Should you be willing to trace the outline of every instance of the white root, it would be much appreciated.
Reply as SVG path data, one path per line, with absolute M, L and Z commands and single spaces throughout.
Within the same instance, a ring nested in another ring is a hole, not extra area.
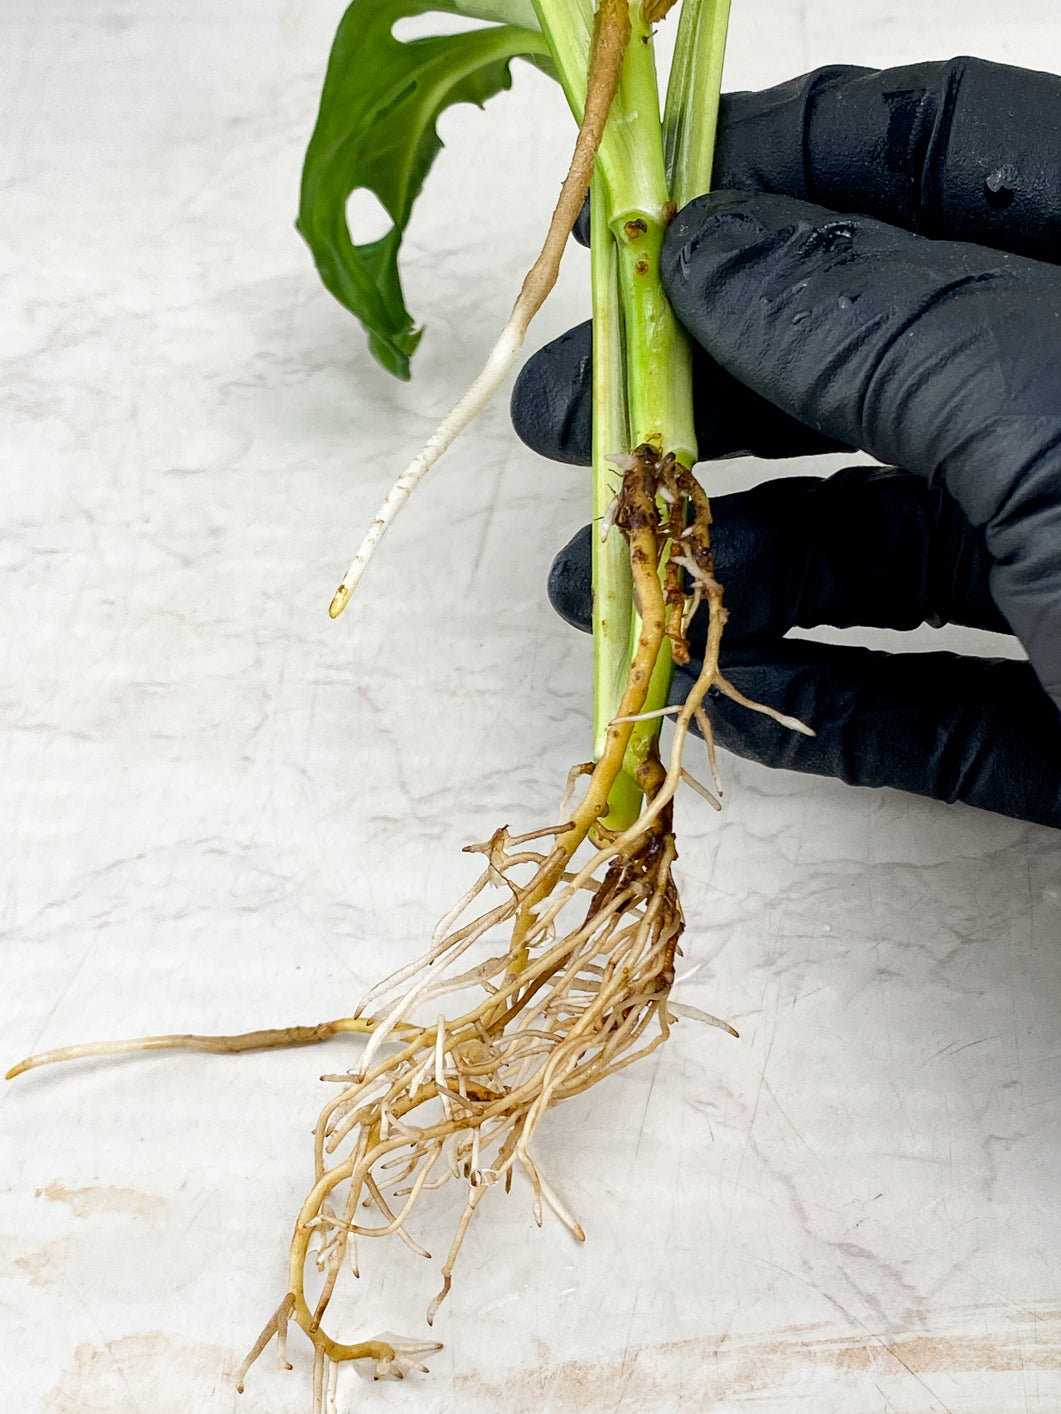
M 580 1243 L 587 1239 L 583 1228 L 566 1204 L 545 1177 L 537 1163 L 526 1151 L 519 1156 L 531 1175 L 536 1191 L 536 1199 L 538 1192 L 562 1223 Z M 537 1224 L 541 1225 L 540 1202 L 536 1210 Z
M 336 618 L 346 606 L 383 537 L 424 476 L 455 440 L 488 405 L 513 367 L 524 342 L 530 322 L 555 279 L 555 275 L 536 303 L 520 298 L 480 372 L 439 424 L 387 494 L 335 594 L 329 608 L 330 617 Z
M 694 711 L 694 720 L 699 727 L 704 741 L 708 757 L 709 767 L 716 790 L 720 798 L 724 793 L 724 785 L 717 760 L 713 728 L 701 703 Z
M 695 1020 L 715 1028 L 720 1029 L 735 1037 L 739 1037 L 739 1033 L 728 1023 L 696 1007 L 668 999 L 666 1006 L 672 1019 L 683 1018 Z
M 679 713 L 681 709 L 680 703 L 627 716 L 618 716 L 612 719 L 611 725 L 655 719 Z
M 811 737 L 816 735 L 815 731 L 796 717 L 785 714 L 771 707 L 748 698 L 719 674 L 714 684 L 719 691 L 745 708 L 767 716 L 787 729 Z
M 717 811 L 722 809 L 721 801 L 709 790 L 683 767 L 681 773 L 681 779 L 693 789 Z

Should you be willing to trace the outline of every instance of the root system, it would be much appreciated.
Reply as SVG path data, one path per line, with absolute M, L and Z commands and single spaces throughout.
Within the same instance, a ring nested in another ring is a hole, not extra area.
M 703 698 L 711 687 L 800 730 L 806 727 L 743 698 L 719 672 L 719 647 L 725 614 L 710 555 L 708 501 L 689 469 L 648 443 L 615 458 L 624 480 L 609 517 L 628 540 L 641 629 L 621 707 L 609 728 L 601 760 L 572 769 L 558 823 L 515 835 L 505 826 L 466 851 L 484 858 L 478 879 L 439 924 L 425 954 L 372 989 L 353 1016 L 322 1024 L 224 1037 L 177 1035 L 72 1047 L 28 1058 L 11 1075 L 51 1061 L 169 1047 L 226 1052 L 317 1043 L 344 1031 L 370 1036 L 357 1071 L 324 1078 L 340 1086 L 321 1112 L 315 1131 L 314 1182 L 296 1220 L 291 1246 L 288 1290 L 246 1359 L 238 1379 L 276 1336 L 283 1363 L 287 1326 L 293 1320 L 314 1344 L 314 1414 L 331 1406 L 339 1367 L 348 1360 L 372 1360 L 376 1376 L 402 1375 L 438 1345 L 389 1337 L 348 1341 L 331 1332 L 328 1311 L 344 1270 L 357 1276 L 361 1240 L 392 1237 L 427 1258 L 413 1228 L 427 1196 L 451 1182 L 463 1190 L 464 1205 L 441 1269 L 441 1285 L 426 1309 L 429 1324 L 450 1290 L 454 1268 L 472 1218 L 490 1188 L 509 1188 L 518 1169 L 529 1182 L 536 1221 L 548 1207 L 579 1241 L 584 1232 L 532 1150 L 546 1112 L 651 1053 L 667 1039 L 674 1018 L 688 1015 L 732 1031 L 718 1019 L 669 1001 L 684 920 L 674 877 L 673 801 L 683 779 L 713 799 L 683 766 L 683 753 L 693 721 L 701 727 L 716 788 L 721 790 Z M 635 770 L 647 804 L 634 825 L 618 834 L 600 825 L 665 638 L 678 661 L 689 661 L 689 621 L 703 602 L 709 607 L 702 671 L 676 715 L 668 764 L 654 751 Z M 463 1009 L 449 1019 L 444 1004 L 452 996 Z M 306 1276 L 322 1288 L 311 1305 Z
M 347 1360 L 371 1359 L 378 1374 L 402 1373 L 412 1360 L 411 1347 L 380 1339 L 349 1343 L 328 1331 L 328 1308 L 345 1267 L 357 1273 L 360 1240 L 391 1236 L 427 1258 L 413 1228 L 426 1195 L 452 1182 L 464 1190 L 464 1206 L 441 1269 L 442 1284 L 427 1308 L 429 1324 L 449 1292 L 454 1268 L 473 1215 L 490 1188 L 510 1187 L 516 1169 L 529 1181 L 536 1221 L 548 1207 L 579 1241 L 585 1234 L 532 1151 L 536 1133 L 549 1109 L 648 1055 L 666 1040 L 675 1014 L 668 1000 L 684 921 L 674 877 L 673 798 L 685 772 L 681 756 L 692 721 L 701 724 L 716 781 L 710 726 L 701 706 L 709 687 L 740 697 L 719 672 L 718 649 L 725 614 L 711 561 L 708 500 L 688 469 L 647 443 L 616 460 L 625 475 L 612 518 L 629 541 L 642 628 L 625 695 L 600 762 L 572 770 L 568 795 L 586 781 L 577 806 L 565 799 L 560 823 L 515 836 L 505 827 L 468 850 L 485 858 L 480 877 L 438 926 L 428 952 L 369 992 L 355 1017 L 372 1010 L 377 1019 L 358 1071 L 332 1079 L 342 1087 L 323 1109 L 315 1132 L 315 1182 L 299 1213 L 292 1243 L 288 1295 L 252 1355 L 291 1317 L 315 1345 L 317 1409 L 323 1409 L 332 1367 Z M 668 766 L 655 754 L 637 769 L 647 806 L 631 829 L 612 836 L 598 824 L 645 697 L 652 666 L 666 636 L 676 657 L 688 661 L 687 624 L 702 601 L 710 607 L 703 669 L 677 716 Z M 442 1010 L 447 996 L 472 993 L 473 1002 L 450 1020 Z M 305 1285 L 310 1262 L 323 1274 L 323 1290 L 311 1305 Z M 501 902 L 478 912 L 486 895 L 500 890 Z M 582 864 L 574 858 L 584 844 L 592 851 Z M 699 1018 L 730 1031 L 724 1023 L 698 1012 Z

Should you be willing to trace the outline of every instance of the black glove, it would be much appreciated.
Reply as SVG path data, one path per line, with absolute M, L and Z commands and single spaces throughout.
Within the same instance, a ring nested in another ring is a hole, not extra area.
M 692 202 L 675 220 L 663 249 L 663 279 L 675 309 L 700 348 L 694 369 L 701 457 L 794 455 L 856 446 L 908 470 L 852 469 L 830 479 L 779 480 L 715 502 L 714 547 L 730 613 L 725 669 L 742 691 L 811 723 L 818 736 L 804 739 L 714 694 L 709 707 L 721 745 L 757 760 L 868 785 L 888 784 L 1061 827 L 1061 303 L 1061 216 L 1061 79 L 968 59 L 879 72 L 831 67 L 761 94 L 735 94 L 723 100 L 715 176 L 726 189 Z M 582 464 L 589 461 L 589 328 L 585 324 L 548 347 L 527 364 L 513 394 L 513 421 L 524 440 L 547 455 Z M 1016 633 L 1031 664 L 939 654 L 894 655 L 780 639 L 792 625 L 876 625 L 900 628 L 948 621 Z M 549 588 L 554 604 L 569 621 L 589 627 L 588 540 L 584 531 L 556 560 Z M 676 696 L 686 691 L 696 663 L 676 675 Z

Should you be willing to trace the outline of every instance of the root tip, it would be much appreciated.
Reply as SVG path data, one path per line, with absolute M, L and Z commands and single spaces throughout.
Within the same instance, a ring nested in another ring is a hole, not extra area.
M 351 591 L 342 583 L 335 593 L 330 603 L 328 611 L 330 617 L 334 620 L 341 614 L 346 607 L 351 596 Z
M 428 1308 L 426 1315 L 427 1324 L 432 1327 L 434 1318 L 439 1308 L 451 1289 L 451 1275 L 447 1272 L 444 1276 L 443 1287 L 433 1299 Z

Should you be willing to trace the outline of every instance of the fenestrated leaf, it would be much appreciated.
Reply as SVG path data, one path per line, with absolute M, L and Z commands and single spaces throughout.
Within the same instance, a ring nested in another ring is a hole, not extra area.
M 307 241 L 324 284 L 363 323 L 373 355 L 390 373 L 409 378 L 409 358 L 421 336 L 404 302 L 397 257 L 414 202 L 441 144 L 435 125 L 439 114 L 454 103 L 469 102 L 479 105 L 511 85 L 510 62 L 517 54 L 539 58 L 548 52 L 540 32 L 504 23 L 453 35 L 398 41 L 391 31 L 398 20 L 430 11 L 464 13 L 462 0 L 353 0 L 340 22 L 328 64 L 317 123 L 306 154 L 297 227 Z M 364 187 L 377 196 L 395 225 L 382 239 L 358 245 L 347 227 L 346 203 L 350 193 Z
M 459 13 L 465 16 L 502 22 L 533 29 L 540 29 L 539 22 L 534 9 L 533 0 L 457 0 L 456 8 Z

